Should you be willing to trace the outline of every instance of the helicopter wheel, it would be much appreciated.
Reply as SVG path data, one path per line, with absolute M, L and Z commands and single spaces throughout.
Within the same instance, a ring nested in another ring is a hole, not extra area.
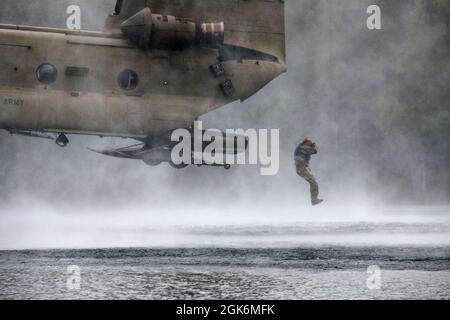
M 153 167 L 157 166 L 161 164 L 161 161 L 155 160 L 143 160 L 144 163 L 149 166 Z
M 65 134 L 60 134 L 55 141 L 55 142 L 58 146 L 63 148 L 67 146 L 69 144 L 69 140 L 66 136 Z
M 175 164 L 171 161 L 169 163 L 169 164 L 172 168 L 177 169 L 183 169 L 189 166 L 190 165 L 184 164 L 177 165 Z

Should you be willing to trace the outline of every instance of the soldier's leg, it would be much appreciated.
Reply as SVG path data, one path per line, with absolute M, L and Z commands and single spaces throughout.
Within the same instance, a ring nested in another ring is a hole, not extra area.
M 319 195 L 319 186 L 317 182 L 310 169 L 308 168 L 305 169 L 307 170 L 304 170 L 303 176 L 305 179 L 310 185 L 311 198 L 313 202 L 314 201 L 317 200 Z
M 295 159 L 296 171 L 299 176 L 303 178 L 304 178 L 304 173 L 307 167 L 307 165 L 305 161 L 299 157 L 296 157 Z

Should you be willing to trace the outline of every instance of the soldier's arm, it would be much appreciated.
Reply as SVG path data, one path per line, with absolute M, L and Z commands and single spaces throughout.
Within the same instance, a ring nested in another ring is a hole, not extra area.
M 307 155 L 313 155 L 318 153 L 318 150 L 316 145 L 310 146 L 305 145 L 303 146 L 302 147 L 302 152 Z

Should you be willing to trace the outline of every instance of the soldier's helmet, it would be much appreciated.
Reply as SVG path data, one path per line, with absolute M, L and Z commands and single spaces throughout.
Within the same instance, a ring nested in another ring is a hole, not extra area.
M 311 146 L 315 144 L 310 140 L 307 138 L 305 138 L 301 143 L 302 146 Z

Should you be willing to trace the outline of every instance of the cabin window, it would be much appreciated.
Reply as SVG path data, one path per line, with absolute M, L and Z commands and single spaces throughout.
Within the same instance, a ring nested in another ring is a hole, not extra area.
M 119 86 L 124 90 L 130 91 L 136 89 L 138 85 L 139 81 L 139 80 L 138 76 L 136 72 L 132 70 L 124 70 L 119 74 L 118 81 Z
M 39 82 L 43 83 L 41 84 L 49 85 L 53 83 L 57 80 L 58 74 L 57 68 L 53 65 L 49 63 L 44 63 L 39 66 L 36 71 L 36 75 Z

